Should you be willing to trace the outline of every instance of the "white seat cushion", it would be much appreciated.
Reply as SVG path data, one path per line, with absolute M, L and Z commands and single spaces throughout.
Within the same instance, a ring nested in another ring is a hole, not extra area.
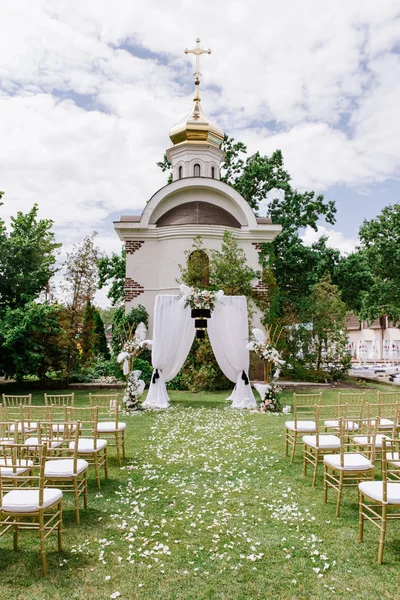
M 372 499 L 377 501 L 382 502 L 383 494 L 383 481 L 369 481 L 367 482 L 361 482 L 358 487 L 361 492 L 366 494 Z M 400 483 L 387 482 L 387 504 L 400 504 Z
M 14 470 L 12 464 L 11 460 L 8 464 L 8 461 L 0 463 L 0 476 L 3 478 L 10 478 L 26 473 L 30 467 L 35 466 L 32 460 L 19 459 Z M 12 466 L 8 466 L 9 463 Z
M 97 452 L 103 449 L 107 444 L 107 440 L 97 439 L 96 450 L 94 448 L 94 438 L 79 438 L 78 445 L 78 453 L 90 453 Z M 75 449 L 75 442 L 69 442 L 69 449 Z
M 56 478 L 71 477 L 79 474 L 86 470 L 89 466 L 86 460 L 80 459 L 77 460 L 77 471 L 75 474 L 73 469 L 74 463 L 73 459 L 60 459 L 54 460 L 46 461 L 45 468 L 45 478 Z
M 373 440 L 373 436 L 369 435 L 371 436 L 363 435 L 365 436 L 354 436 L 353 440 L 357 445 L 364 446 L 371 444 Z M 382 446 L 382 439 L 384 438 L 387 440 L 391 439 L 388 436 L 377 434 L 376 438 L 375 447 L 377 448 L 381 448 Z
M 125 429 L 126 427 L 126 423 L 122 422 L 118 422 L 118 428 L 116 428 L 116 423 L 114 422 L 98 422 L 97 429 L 98 433 L 111 433 L 117 431 L 121 431 Z
M 285 427 L 290 430 L 302 432 L 315 432 L 316 428 L 316 424 L 315 421 L 304 421 L 298 420 L 296 425 L 298 426 L 296 428 L 295 426 L 295 422 L 293 421 L 289 421 L 285 422 Z
M 53 431 L 53 432 L 60 433 L 64 433 L 65 426 L 64 423 L 62 423 L 55 422 L 52 427 Z
M 0 445 L 10 445 L 14 444 L 14 438 L 0 438 Z
M 394 423 L 392 420 L 384 418 L 381 418 L 380 421 L 380 428 L 383 429 L 392 429 L 394 424 Z M 370 424 L 373 428 L 375 425 L 375 419 L 373 419 L 370 422 Z M 366 420 L 366 424 L 368 423 Z
M 16 512 L 20 513 L 35 512 L 39 510 L 39 490 L 19 489 L 8 492 L 3 498 L 1 510 L 8 512 Z M 59 501 L 62 497 L 62 490 L 47 488 L 44 489 L 43 504 L 41 508 L 46 508 Z
M 340 448 L 340 440 L 337 436 L 333 435 L 324 435 L 319 435 L 319 443 L 318 448 L 323 449 L 336 449 Z M 317 448 L 317 439 L 315 435 L 310 436 L 303 436 L 303 441 L 305 444 L 314 448 Z
M 28 438 L 24 443 L 24 445 L 29 446 L 29 450 L 34 450 L 36 446 L 40 445 L 45 443 L 51 446 L 51 448 L 57 448 L 61 446 L 63 442 L 63 440 L 58 440 L 53 438 L 51 441 L 46 438 L 42 438 L 40 443 L 38 437 L 31 437 L 33 438 Z
M 345 429 L 351 431 L 355 431 L 359 428 L 358 424 L 350 420 L 346 421 L 345 422 Z M 334 428 L 338 429 L 339 427 L 339 421 L 337 420 L 327 420 L 325 421 L 324 422 L 324 426 L 328 428 Z
M 343 470 L 367 470 L 373 468 L 371 461 L 361 454 L 355 453 L 344 453 L 344 466 Z M 324 457 L 324 463 L 338 470 L 342 470 L 342 467 L 340 465 L 340 454 L 332 454 Z
M 36 422 L 32 422 L 28 423 L 29 422 L 24 422 L 24 430 L 30 432 L 35 431 L 37 428 L 37 424 Z M 18 423 L 17 429 L 19 433 L 20 432 L 22 431 L 22 423 Z M 15 430 L 15 426 L 13 423 L 10 427 L 10 431 L 13 433 Z

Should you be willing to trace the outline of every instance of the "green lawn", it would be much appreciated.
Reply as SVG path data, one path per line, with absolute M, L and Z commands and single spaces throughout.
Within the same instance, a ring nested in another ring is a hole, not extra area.
M 165 412 L 141 413 L 127 417 L 128 459 L 120 469 L 112 451 L 110 459 L 110 479 L 103 482 L 100 495 L 96 490 L 92 472 L 90 479 L 89 509 L 81 513 L 81 527 L 75 525 L 72 500 L 68 495 L 64 502 L 64 551 L 61 556 L 55 552 L 56 540 L 48 540 L 49 575 L 44 579 L 41 574 L 38 540 L 33 533 L 23 532 L 20 537 L 20 551 L 12 552 L 12 534 L 0 538 L 0 599 L 106 599 L 119 592 L 121 598 L 164 599 L 323 599 L 332 597 L 358 599 L 399 598 L 398 573 L 400 565 L 400 524 L 390 522 L 383 566 L 377 566 L 378 531 L 370 525 L 365 526 L 365 543 L 357 544 L 358 509 L 355 489 L 345 493 L 341 518 L 336 520 L 332 493 L 327 505 L 323 504 L 321 475 L 316 489 L 310 488 L 311 477 L 303 478 L 300 446 L 293 466 L 284 456 L 284 416 L 233 411 L 225 401 L 226 393 L 200 393 L 172 392 L 173 408 Z M 76 392 L 77 405 L 87 401 L 87 392 Z M 337 397 L 337 391 L 324 391 L 324 399 Z M 34 393 L 35 404 L 41 401 L 43 393 Z M 291 394 L 284 393 L 283 403 L 289 403 Z

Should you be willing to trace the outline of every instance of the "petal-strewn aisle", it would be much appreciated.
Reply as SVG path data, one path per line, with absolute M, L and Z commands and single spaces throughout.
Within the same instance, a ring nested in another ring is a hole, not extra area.
M 130 473 L 127 481 L 109 501 L 110 535 L 96 542 L 100 562 L 110 568 L 132 565 L 142 574 L 142 581 L 138 583 L 138 593 L 147 586 L 147 580 L 158 581 L 159 597 L 163 597 L 163 578 L 190 582 L 190 590 L 195 577 L 204 590 L 204 596 L 187 591 L 187 597 L 207 597 L 206 590 L 219 590 L 236 582 L 251 586 L 258 583 L 249 597 L 260 597 L 256 591 L 270 569 L 279 570 L 283 579 L 292 586 L 298 585 L 303 577 L 323 578 L 323 586 L 334 590 L 332 571 L 335 561 L 328 558 L 323 540 L 314 533 L 317 523 L 309 508 L 302 505 L 295 490 L 280 480 L 282 456 L 269 450 L 268 443 L 257 431 L 256 420 L 261 416 L 232 410 L 178 408 L 155 414 L 150 436 L 144 448 L 125 469 Z M 291 567 L 292 556 L 303 559 L 301 572 Z M 140 431 L 140 415 L 135 424 Z

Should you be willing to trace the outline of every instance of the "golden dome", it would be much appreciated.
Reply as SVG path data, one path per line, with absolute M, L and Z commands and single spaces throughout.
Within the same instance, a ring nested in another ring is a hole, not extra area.
M 201 101 L 199 95 L 199 80 L 195 80 L 196 89 L 193 108 L 190 113 L 182 120 L 172 127 L 169 134 L 172 142 L 175 145 L 185 142 L 204 142 L 215 146 L 219 148 L 223 142 L 224 136 L 223 130 L 214 123 L 208 119 L 202 110 L 201 105 Z

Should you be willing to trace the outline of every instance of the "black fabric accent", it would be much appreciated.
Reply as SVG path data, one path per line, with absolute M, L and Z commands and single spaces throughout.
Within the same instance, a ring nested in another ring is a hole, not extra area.
M 155 384 L 157 379 L 161 378 L 160 377 L 158 370 L 157 368 L 154 373 L 152 381 L 154 385 Z
M 243 369 L 242 374 L 242 376 L 241 377 L 243 381 L 244 379 L 245 385 L 249 385 L 249 380 L 247 375 Z
M 205 337 L 205 330 L 203 329 L 197 329 L 196 332 L 196 337 L 199 339 L 204 339 Z

